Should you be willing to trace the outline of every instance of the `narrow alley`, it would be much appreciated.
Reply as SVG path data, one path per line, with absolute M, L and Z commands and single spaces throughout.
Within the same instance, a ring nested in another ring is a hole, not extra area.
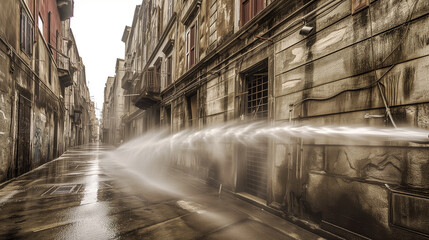
M 428 240 L 429 234 L 429 1 L 417 0 L 61 0 L 0 0 L 0 239 L 270 239 Z
M 322 239 L 316 235 L 244 201 L 240 200 L 225 192 L 220 193 L 199 180 L 174 172 L 168 172 L 171 177 L 168 186 L 174 186 L 171 192 L 164 187 L 144 182 L 129 174 L 125 174 L 118 178 L 120 172 L 127 170 L 119 168 L 106 160 L 106 152 L 111 148 L 100 144 L 91 144 L 71 149 L 64 153 L 61 157 L 38 168 L 18 178 L 0 186 L 0 239 L 197 239 Z

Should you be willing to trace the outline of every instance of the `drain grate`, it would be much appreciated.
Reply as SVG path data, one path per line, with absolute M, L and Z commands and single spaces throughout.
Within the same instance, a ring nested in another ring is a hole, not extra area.
M 55 185 L 50 188 L 40 196 L 51 195 L 59 195 L 70 194 L 74 194 L 78 192 L 82 185 L 83 184 L 75 184 L 71 185 Z
M 51 195 L 58 194 L 66 194 L 71 193 L 76 186 L 77 185 L 73 185 L 69 186 L 61 186 L 54 190 L 51 194 Z

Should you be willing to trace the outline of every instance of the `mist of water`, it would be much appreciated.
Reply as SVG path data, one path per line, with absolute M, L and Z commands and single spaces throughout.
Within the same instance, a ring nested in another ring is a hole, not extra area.
M 234 122 L 223 125 L 217 125 L 198 130 L 186 130 L 171 134 L 164 130 L 150 132 L 124 144 L 109 154 L 109 158 L 115 165 L 114 169 L 123 169 L 127 175 L 135 175 L 140 181 L 176 195 L 182 193 L 164 180 L 172 160 L 178 161 L 177 158 L 185 156 L 194 157 L 200 155 L 205 156 L 209 153 L 211 161 L 228 161 L 229 147 L 234 144 L 241 144 L 246 145 L 268 140 L 273 140 L 278 143 L 290 144 L 299 139 L 320 143 L 330 143 L 334 142 L 351 145 L 356 144 L 387 144 L 391 146 L 391 142 L 402 142 L 429 143 L 428 131 L 420 129 L 400 128 L 383 128 L 348 126 L 298 126 L 285 123 L 270 124 L 259 122 L 240 124 Z M 183 165 L 189 164 L 183 159 Z

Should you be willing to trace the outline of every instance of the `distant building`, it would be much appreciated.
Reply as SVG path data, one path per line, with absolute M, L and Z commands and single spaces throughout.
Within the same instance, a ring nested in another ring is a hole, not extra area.
M 89 98 L 89 92 L 86 84 L 84 67 L 78 54 L 76 45 L 69 24 L 69 18 L 73 16 L 73 0 L 3 0 L 0 9 L 0 156 L 0 182 L 20 175 L 40 165 L 57 157 L 65 151 L 68 147 L 84 143 L 84 134 L 87 121 L 85 117 L 89 114 L 86 102 Z M 82 99 L 82 104 L 76 104 L 77 99 Z M 80 113 L 75 115 L 75 110 Z
M 123 117 L 125 139 L 133 138 L 159 127 L 167 127 L 173 132 L 191 128 L 199 129 L 215 124 L 232 121 L 244 121 L 289 122 L 296 125 L 361 125 L 387 127 L 399 126 L 429 129 L 429 85 L 427 80 L 429 56 L 428 34 L 429 4 L 425 1 L 380 0 L 376 1 L 362 1 L 220 0 L 201 0 L 167 1 L 143 1 L 135 10 L 132 26 L 125 28 L 122 39 L 125 43 L 125 74 L 122 80 L 125 102 L 125 111 Z M 220 163 L 209 157 L 202 159 L 198 156 L 177 156 L 176 166 L 201 176 L 252 201 L 256 199 L 272 210 L 320 230 L 328 231 L 347 239 L 418 239 L 429 236 L 428 213 L 429 203 L 425 189 L 429 189 L 429 149 L 427 145 L 412 143 L 363 144 L 358 145 L 332 140 L 291 138 L 289 145 L 272 140 L 260 143 L 255 147 L 232 144 L 224 162 Z
M 102 117 L 103 125 L 103 142 L 108 143 L 113 145 L 117 145 L 121 144 L 124 140 L 124 132 L 123 134 L 124 127 L 121 118 L 124 113 L 124 91 L 121 87 L 121 80 L 125 73 L 124 63 L 125 63 L 123 59 L 117 59 L 115 73 L 116 73 L 114 77 L 109 77 L 106 84 L 105 89 L 105 101 L 103 105 L 103 119 Z

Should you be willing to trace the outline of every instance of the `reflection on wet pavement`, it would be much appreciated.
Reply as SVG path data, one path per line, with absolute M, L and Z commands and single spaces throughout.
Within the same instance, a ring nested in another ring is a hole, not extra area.
M 148 179 L 128 172 L 121 168 L 104 161 L 103 155 L 111 148 L 102 145 L 92 144 L 69 150 L 59 158 L 38 168 L 27 174 L 0 186 L 0 239 L 155 239 L 319 239 L 321 238 L 282 219 L 267 213 L 248 203 L 228 195 L 219 198 L 216 189 L 210 188 L 198 179 L 194 179 L 177 172 L 169 173 L 172 178 L 162 184 L 155 184 Z

